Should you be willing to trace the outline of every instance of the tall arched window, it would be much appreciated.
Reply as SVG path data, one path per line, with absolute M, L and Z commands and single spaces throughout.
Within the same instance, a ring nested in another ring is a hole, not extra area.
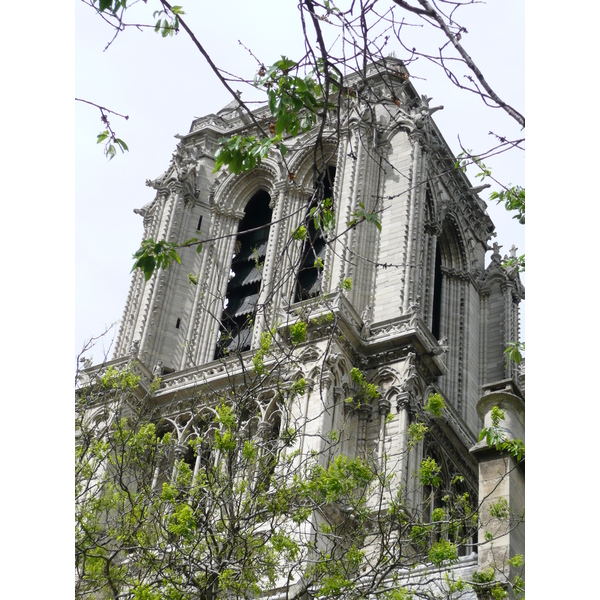
M 253 326 L 262 279 L 262 270 L 267 248 L 272 213 L 269 194 L 265 191 L 261 190 L 252 197 L 246 206 L 244 216 L 239 225 L 226 295 L 225 305 L 221 320 L 221 330 L 214 358 L 220 358 L 237 351 L 241 352 L 250 349 Z
M 439 241 L 436 242 L 435 263 L 433 295 L 432 324 L 431 332 L 436 339 L 440 339 L 441 335 L 440 333 L 442 298 L 442 260 Z
M 319 276 L 321 272 L 326 250 L 326 242 L 321 229 L 317 230 L 312 219 L 310 218 L 307 229 L 307 233 L 302 252 L 302 258 L 298 274 L 294 300 L 296 302 L 316 296 L 321 293 L 321 282 Z M 335 176 L 336 167 L 330 166 L 317 184 L 315 197 L 308 210 L 316 206 L 319 200 L 327 198 L 333 199 L 333 184 Z

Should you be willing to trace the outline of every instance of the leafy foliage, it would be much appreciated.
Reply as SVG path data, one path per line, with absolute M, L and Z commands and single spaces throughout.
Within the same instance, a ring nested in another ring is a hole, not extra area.
M 146 282 L 151 278 L 155 270 L 159 268 L 168 268 L 173 261 L 181 265 L 181 260 L 177 252 L 177 244 L 163 240 L 156 242 L 151 238 L 146 238 L 142 243 L 140 249 L 132 256 L 135 260 L 132 270 L 139 269 L 144 273 Z
M 350 397 L 345 400 L 348 404 L 354 404 L 357 408 L 363 405 L 379 398 L 380 394 L 376 385 L 372 383 L 368 383 L 364 375 L 361 370 L 355 367 L 350 372 L 350 378 L 356 385 L 356 392 L 354 397 Z
M 495 191 L 490 194 L 490 199 L 497 201 L 499 203 L 504 203 L 505 207 L 507 211 L 517 211 L 513 218 L 517 219 L 520 224 L 525 224 L 525 189 L 520 186 L 512 186 L 508 188 L 500 191 Z
M 290 338 L 293 346 L 303 343 L 306 339 L 307 331 L 307 323 L 303 321 L 300 321 L 290 327 Z
M 521 342 L 510 342 L 504 352 L 505 356 L 506 354 L 507 361 L 512 360 L 516 365 L 520 365 L 523 360 L 522 352 L 525 350 L 525 343 Z
M 139 401 L 140 378 L 133 363 L 122 371 L 111 366 L 98 380 L 78 392 L 76 471 L 76 537 L 77 599 L 95 599 L 99 590 L 124 598 L 205 598 L 209 600 L 256 594 L 303 579 L 314 597 L 364 598 L 369 589 L 389 598 L 429 597 L 424 588 L 394 584 L 395 579 L 382 578 L 377 564 L 396 577 L 417 565 L 451 566 L 456 559 L 459 543 L 478 526 L 468 495 L 444 488 L 444 507 L 433 510 L 431 523 L 423 522 L 419 511 L 411 511 L 398 487 L 392 493 L 393 479 L 386 475 L 386 466 L 369 457 L 350 457 L 338 452 L 343 434 L 330 436 L 325 452 L 298 453 L 299 430 L 281 405 L 282 424 L 279 430 L 258 427 L 258 401 L 249 393 L 226 394 L 213 401 L 204 396 L 190 406 L 194 434 L 182 440 L 174 428 L 165 430 L 152 394 Z M 421 484 L 437 487 L 443 485 L 439 466 L 431 456 L 421 462 L 418 477 Z M 358 368 L 350 375 L 365 403 L 378 399 L 380 392 Z M 256 354 L 274 359 L 277 353 L 272 332 L 263 336 Z M 299 378 L 290 387 L 290 398 L 300 398 L 307 390 L 306 380 Z M 257 374 L 267 387 L 277 381 L 274 371 Z M 382 497 L 389 498 L 389 508 L 382 513 L 374 509 Z M 451 577 L 447 586 L 463 587 Z M 409 543 L 411 552 L 402 551 Z
M 367 211 L 367 210 L 363 202 L 359 202 L 359 209 L 353 212 L 352 215 L 353 219 L 348 222 L 348 227 L 354 227 L 360 222 L 365 221 L 371 223 L 376 226 L 379 231 L 382 229 L 380 221 L 377 213 Z
M 500 451 L 508 452 L 512 456 L 518 461 L 524 460 L 525 456 L 525 447 L 523 441 L 518 439 L 507 439 L 500 427 L 500 423 L 505 419 L 505 413 L 496 406 L 493 407 L 491 416 L 492 424 L 490 427 L 484 427 L 479 434 L 479 441 L 485 439 L 488 446 Z
M 440 475 L 440 466 L 438 465 L 433 457 L 427 457 L 421 462 L 418 473 L 419 480 L 422 485 L 436 487 L 442 483 L 442 479 Z
M 163 38 L 175 35 L 179 30 L 179 22 L 180 16 L 185 14 L 181 6 L 173 6 L 168 10 L 160 10 L 154 12 L 153 17 L 157 19 L 154 31 L 161 34 Z
M 319 202 L 316 206 L 312 207 L 309 212 L 309 217 L 313 219 L 314 226 L 317 231 L 322 230 L 326 232 L 333 230 L 335 225 L 335 217 L 333 209 L 333 204 L 331 198 L 325 198 Z
M 265 70 L 262 67 L 255 79 L 255 86 L 265 91 L 267 95 L 269 110 L 276 120 L 271 132 L 278 136 L 278 140 L 286 133 L 293 137 L 310 130 L 316 122 L 317 111 L 323 107 L 321 87 L 316 80 L 313 74 L 308 74 L 302 77 L 298 73 L 298 63 L 282 55 L 281 59 Z
M 110 161 L 116 155 L 118 147 L 122 153 L 129 150 L 129 149 L 125 142 L 121 139 L 116 137 L 109 129 L 106 129 L 97 136 L 97 144 L 105 143 L 104 153 Z
M 322 108 L 321 88 L 312 74 L 303 76 L 297 75 L 298 65 L 294 61 L 282 56 L 281 60 L 277 61 L 266 70 L 263 66 L 254 80 L 254 85 L 266 93 L 269 110 L 276 121 L 269 126 L 270 137 L 243 136 L 237 135 L 220 139 L 216 157 L 214 171 L 218 171 L 223 166 L 227 166 L 230 172 L 236 174 L 253 170 L 267 157 L 272 147 L 277 147 L 284 158 L 288 150 L 282 139 L 287 136 L 295 137 L 310 130 L 317 123 L 317 110 Z
M 225 164 L 231 173 L 237 174 L 252 170 L 260 165 L 262 161 L 268 154 L 274 142 L 272 138 L 261 140 L 257 139 L 256 136 L 245 136 L 235 135 L 228 138 L 221 138 L 219 141 L 220 146 L 215 156 L 215 163 L 214 172 L 218 171 Z
M 445 407 L 445 402 L 442 396 L 438 393 L 434 393 L 429 396 L 428 401 L 424 407 L 423 406 L 423 410 L 438 418 L 442 416 L 442 412 Z

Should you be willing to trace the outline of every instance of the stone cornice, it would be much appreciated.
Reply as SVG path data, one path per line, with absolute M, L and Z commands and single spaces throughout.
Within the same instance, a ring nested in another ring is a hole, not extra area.
M 332 333 L 331 327 L 335 321 L 341 335 L 340 342 L 349 356 L 354 356 L 353 360 L 360 361 L 365 368 L 373 368 L 382 364 L 381 361 L 389 362 L 405 355 L 408 347 L 414 349 L 430 376 L 427 380 L 447 373 L 447 368 L 440 352 L 440 345 L 420 318 L 411 313 L 371 325 L 367 339 L 361 339 L 362 319 L 347 298 L 339 292 L 327 295 L 327 301 L 325 305 L 322 298 L 316 298 L 297 303 L 282 313 L 280 331 L 286 336 L 290 326 L 301 320 L 309 321 L 309 341 L 314 341 Z M 337 317 L 327 321 L 327 314 Z
M 81 369 L 78 374 L 78 384 L 77 391 L 82 391 L 89 386 L 96 385 L 111 367 L 117 372 L 121 372 L 128 368 L 133 374 L 140 377 L 138 388 L 134 390 L 135 395 L 140 399 L 147 397 L 154 377 L 150 369 L 142 362 L 138 359 L 131 356 L 123 356 L 100 364 Z M 104 400 L 100 400 L 95 404 L 104 402 Z

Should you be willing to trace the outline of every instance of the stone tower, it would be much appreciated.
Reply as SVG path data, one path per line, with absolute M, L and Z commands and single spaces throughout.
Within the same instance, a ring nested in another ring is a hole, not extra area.
M 300 428 L 302 453 L 321 449 L 322 439 L 332 430 L 340 432 L 338 451 L 350 456 L 387 457 L 412 507 L 421 506 L 424 492 L 411 479 L 423 456 L 434 456 L 447 479 L 463 473 L 465 489 L 476 499 L 480 491 L 478 452 L 471 452 L 487 413 L 478 404 L 486 391 L 522 405 L 523 395 L 517 371 L 504 357 L 505 344 L 519 339 L 519 302 L 525 295 L 517 273 L 503 268 L 498 246 L 489 247 L 494 230 L 485 205 L 463 172 L 454 168 L 456 160 L 430 116 L 437 110 L 413 89 L 399 60 L 370 66 L 364 90 L 331 117 L 321 144 L 316 150 L 312 131 L 289 141 L 285 161 L 275 148 L 253 172 L 235 176 L 224 170 L 213 173 L 218 140 L 224 136 L 252 134 L 255 126 L 234 101 L 217 113 L 194 120 L 189 133 L 183 136 L 165 173 L 147 184 L 156 190 L 155 200 L 137 211 L 143 217 L 144 237 L 181 243 L 196 236 L 203 240 L 201 253 L 192 247 L 181 250 L 181 263 L 156 272 L 147 282 L 140 271 L 133 275 L 112 364 L 125 363 L 134 355 L 147 384 L 159 372 L 162 384 L 154 396 L 176 417 L 185 413 L 189 398 L 223 392 L 250 372 L 264 332 L 270 332 L 279 345 L 291 347 L 290 337 L 297 323 L 305 323 L 307 337 L 293 348 L 293 358 L 280 368 L 282 381 L 306 380 L 307 385 L 291 409 Z M 415 413 L 433 392 L 445 399 L 444 417 L 433 422 L 426 438 L 408 449 L 408 428 Z M 356 368 L 381 392 L 377 400 L 355 406 L 344 400 L 357 397 Z M 309 212 L 325 198 L 332 199 L 333 224 L 317 229 Z M 269 393 L 261 409 L 261 423 L 268 423 L 283 396 Z M 253 112 L 257 122 L 268 123 L 270 114 L 266 106 Z M 380 226 L 361 220 L 361 210 L 378 215 Z M 472 547 L 462 549 L 474 569 L 478 564 Z M 181 420 L 181 443 L 189 431 Z M 492 250 L 491 263 L 486 267 L 486 253 Z

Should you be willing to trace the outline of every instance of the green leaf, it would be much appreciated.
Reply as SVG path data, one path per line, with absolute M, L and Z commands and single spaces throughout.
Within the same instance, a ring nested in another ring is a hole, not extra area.
M 99 11 L 102 12 L 109 8 L 112 8 L 112 0 L 99 0 Z
M 111 144 L 107 146 L 105 150 L 105 154 L 109 160 L 112 160 L 116 154 L 116 149 L 115 149 L 114 145 Z
M 275 115 L 277 112 L 277 98 L 275 93 L 273 90 L 269 90 L 268 95 L 269 103 L 269 107 L 271 114 Z
M 116 143 L 120 146 L 122 151 L 129 151 L 128 147 L 124 141 L 119 138 L 115 138 L 115 143 Z
M 297 63 L 290 59 L 284 56 L 282 56 L 280 61 L 278 61 L 273 65 L 277 68 L 283 72 L 287 72 L 288 71 L 295 66 L 296 66 Z

